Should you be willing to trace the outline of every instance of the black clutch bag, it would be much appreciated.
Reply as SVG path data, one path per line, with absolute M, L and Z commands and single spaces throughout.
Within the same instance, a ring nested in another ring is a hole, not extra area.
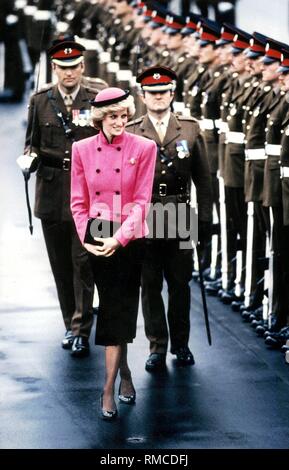
M 102 244 L 101 242 L 94 240 L 94 237 L 101 238 L 105 238 L 112 237 L 121 225 L 119 222 L 112 221 L 101 219 L 95 218 L 91 218 L 88 220 L 84 242 L 84 243 L 88 243 L 93 245 L 97 245 L 101 246 Z

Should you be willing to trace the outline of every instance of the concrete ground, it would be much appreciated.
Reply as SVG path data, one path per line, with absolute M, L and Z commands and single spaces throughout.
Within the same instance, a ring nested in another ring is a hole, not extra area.
M 207 343 L 198 285 L 192 283 L 191 337 L 190 346 L 195 355 L 196 366 L 184 368 L 177 367 L 172 355 L 168 354 L 166 371 L 157 375 L 146 372 L 143 367 L 149 350 L 144 333 L 142 317 L 140 313 L 136 342 L 128 349 L 137 395 L 135 406 L 119 405 L 119 417 L 113 424 L 99 420 L 99 398 L 104 378 L 103 349 L 93 345 L 93 333 L 91 339 L 91 356 L 84 359 L 74 359 L 60 345 L 64 330 L 53 281 L 38 220 L 34 220 L 34 233 L 31 238 L 28 228 L 23 178 L 15 162 L 23 147 L 26 106 L 21 104 L 0 106 L 1 121 L 0 138 L 1 143 L 0 206 L 1 210 L 0 243 L 0 449 L 272 449 L 289 448 L 289 368 L 280 352 L 268 350 L 247 324 L 243 324 L 239 314 L 234 313 L 215 299 L 209 299 L 213 344 L 210 348 Z M 30 189 L 32 201 L 34 181 L 33 175 Z

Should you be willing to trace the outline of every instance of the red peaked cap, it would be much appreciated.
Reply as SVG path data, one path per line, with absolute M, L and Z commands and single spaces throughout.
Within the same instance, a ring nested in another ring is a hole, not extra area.
M 136 79 L 138 83 L 140 83 L 143 90 L 152 91 L 164 91 L 175 88 L 173 82 L 177 80 L 177 76 L 174 71 L 167 67 L 157 65 L 149 68 L 143 71 Z
M 78 43 L 73 40 L 60 39 L 54 41 L 53 45 L 47 51 L 52 61 L 57 64 L 64 66 L 75 65 L 83 60 L 83 51 L 85 51 L 85 47 Z

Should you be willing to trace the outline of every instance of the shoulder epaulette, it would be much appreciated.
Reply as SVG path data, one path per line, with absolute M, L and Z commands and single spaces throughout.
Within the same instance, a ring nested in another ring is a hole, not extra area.
M 198 120 L 192 116 L 188 116 L 176 114 L 177 119 L 181 120 L 182 121 L 190 121 L 197 122 L 198 124 Z
M 126 127 L 129 127 L 133 125 L 141 123 L 143 121 L 144 115 L 132 121 L 129 121 L 126 125 Z
M 36 92 L 35 91 L 35 96 L 40 95 L 47 92 L 48 90 L 52 89 L 54 85 L 52 84 L 54 83 L 49 83 L 44 85 L 43 84 L 43 88 L 42 86 L 41 89 Z

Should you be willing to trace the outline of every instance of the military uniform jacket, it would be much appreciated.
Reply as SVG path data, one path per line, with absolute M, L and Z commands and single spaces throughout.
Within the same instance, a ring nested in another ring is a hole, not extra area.
M 281 144 L 281 150 L 280 161 L 282 167 L 289 167 L 289 116 L 288 113 L 283 122 L 283 130 L 281 131 L 282 135 Z M 281 182 L 282 186 L 282 193 L 283 215 L 283 222 L 285 226 L 289 226 L 289 177 L 286 176 L 282 178 Z
M 62 125 L 53 108 L 46 91 L 41 91 L 33 96 L 30 103 L 26 141 L 25 152 L 34 151 L 41 160 L 37 171 L 36 182 L 35 207 L 35 216 L 44 219 L 58 221 L 67 221 L 72 220 L 70 209 L 70 171 L 65 170 L 45 165 L 41 161 L 43 157 L 46 161 L 51 157 L 51 161 L 57 159 L 62 162 L 65 157 L 70 160 L 71 154 L 72 140 L 66 136 Z M 79 113 L 83 118 L 80 125 L 73 124 L 71 116 L 67 119 L 76 141 L 96 134 L 98 132 L 89 124 L 90 111 L 91 107 L 90 102 L 96 95 L 90 89 L 81 87 L 72 107 L 72 113 Z M 65 117 L 67 116 L 66 108 L 57 86 L 52 88 L 52 100 Z
M 200 124 L 202 128 L 202 121 L 209 120 L 211 126 L 206 126 L 212 128 L 204 128 L 204 135 L 207 147 L 210 170 L 213 174 L 217 172 L 218 168 L 218 144 L 219 138 L 218 129 L 216 122 L 220 117 L 220 109 L 222 93 L 228 79 L 228 75 L 224 71 L 224 66 L 218 66 L 213 72 L 211 79 L 205 85 L 202 92 L 202 102 L 201 107 L 202 119 Z
M 148 115 L 143 116 L 127 125 L 127 130 L 138 135 L 146 137 L 156 142 L 161 152 L 171 159 L 176 170 L 176 174 L 170 171 L 166 164 L 161 162 L 160 152 L 157 158 L 153 190 L 153 202 L 160 200 L 159 193 L 160 184 L 165 184 L 169 194 L 178 194 L 180 190 L 179 184 L 181 184 L 183 193 L 190 194 L 191 179 L 193 181 L 197 190 L 198 211 L 199 219 L 203 221 L 211 221 L 212 207 L 211 181 L 208 162 L 204 140 L 201 134 L 199 126 L 195 119 L 175 115 L 171 114 L 166 134 L 162 144 Z M 181 148 L 186 155 L 181 154 Z M 179 155 L 184 158 L 179 158 Z
M 279 104 L 272 113 L 268 116 L 265 146 L 267 158 L 265 162 L 264 173 L 263 205 L 266 207 L 277 207 L 282 205 L 282 188 L 280 176 L 280 161 L 282 129 L 289 117 L 289 108 L 288 95 L 284 95 Z
M 223 88 L 221 95 L 220 116 L 216 126 L 218 129 L 219 138 L 218 153 L 218 163 L 219 173 L 221 177 L 224 177 L 225 154 L 226 146 L 227 118 L 229 111 L 229 103 L 234 90 L 235 85 L 235 81 L 238 75 L 235 71 L 226 82 Z
M 234 92 L 231 94 L 227 118 L 226 118 L 228 126 L 227 140 L 225 156 L 224 177 L 225 185 L 229 187 L 244 187 L 245 152 L 245 144 L 243 143 L 230 142 L 230 132 L 239 133 L 237 135 L 244 139 L 243 126 L 243 122 L 246 109 L 256 90 L 260 83 L 254 79 L 241 83 L 235 82 Z
M 200 86 L 203 80 L 202 79 L 203 75 L 205 75 L 204 81 L 206 82 L 208 78 L 207 71 L 207 67 L 200 65 L 196 65 L 191 75 L 187 78 L 184 89 L 184 102 L 185 106 L 191 109 L 191 113 L 195 118 L 200 118 L 201 112 L 200 114 L 201 95 Z M 195 106 L 193 107 L 191 106 L 194 100 Z
M 246 151 L 254 149 L 263 149 L 265 154 L 265 131 L 267 119 L 266 117 L 268 113 L 272 112 L 274 108 L 278 105 L 281 96 L 280 93 L 275 94 L 270 86 L 265 86 L 261 95 L 255 104 L 254 108 L 251 108 L 251 117 L 247 126 L 246 140 L 245 141 Z M 254 202 L 263 201 L 263 189 L 264 169 L 265 159 L 257 159 L 255 160 L 246 160 L 245 165 L 245 198 L 246 202 L 252 201 Z

